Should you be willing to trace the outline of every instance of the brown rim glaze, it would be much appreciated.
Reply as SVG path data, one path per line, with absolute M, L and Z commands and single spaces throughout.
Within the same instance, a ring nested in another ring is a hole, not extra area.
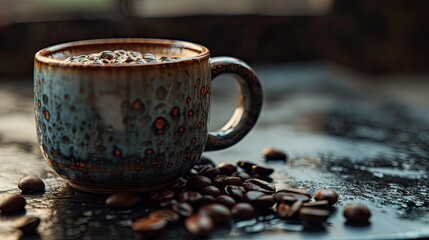
M 143 67 L 167 65 L 185 63 L 207 59 L 209 58 L 210 54 L 209 50 L 205 47 L 201 45 L 184 41 L 164 39 L 136 38 L 112 38 L 110 39 L 99 39 L 78 41 L 59 44 L 42 49 L 35 54 L 35 61 L 40 63 L 45 64 L 63 67 L 81 67 L 90 68 L 111 67 L 115 68 L 128 67 Z M 196 52 L 196 55 L 188 58 L 185 58 L 172 62 L 137 64 L 103 64 L 105 65 L 90 64 L 84 65 L 79 63 L 69 62 L 62 60 L 49 57 L 48 56 L 58 52 L 66 51 L 67 49 L 76 48 L 83 48 L 91 46 L 101 46 L 105 45 L 107 47 L 115 44 L 146 44 L 165 47 L 166 48 L 179 48 L 191 50 Z

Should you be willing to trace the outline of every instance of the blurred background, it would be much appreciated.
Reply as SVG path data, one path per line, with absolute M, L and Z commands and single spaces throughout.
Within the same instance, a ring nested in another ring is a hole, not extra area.
M 290 62 L 316 60 L 325 60 L 336 63 L 366 74 L 417 73 L 427 72 L 429 66 L 429 1 L 347 0 L 236 0 L 230 1 L 192 0 L 15 0 L 0 0 L 0 78 L 11 76 L 31 76 L 32 72 L 33 56 L 37 50 L 50 45 L 69 41 L 98 38 L 127 37 L 143 37 L 176 39 L 192 41 L 205 45 L 211 50 L 212 56 L 229 55 L 240 58 L 252 64 L 257 63 Z

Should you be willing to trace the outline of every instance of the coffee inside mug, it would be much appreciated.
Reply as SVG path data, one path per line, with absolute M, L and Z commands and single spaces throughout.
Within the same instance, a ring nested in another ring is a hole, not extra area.
M 145 44 L 140 41 L 133 41 L 133 39 L 124 39 L 123 42 L 118 42 L 116 38 L 115 40 L 107 40 L 93 41 L 89 46 L 85 41 L 77 42 L 72 45 L 58 45 L 54 48 L 50 49 L 49 51 L 41 52 L 40 56 L 61 61 L 73 56 L 87 55 L 106 51 L 123 50 L 127 51 L 130 50 L 142 53 L 149 53 L 159 56 L 176 57 L 181 59 L 178 61 L 185 61 L 194 58 L 202 57 L 209 54 L 209 50 L 202 46 L 185 42 L 181 42 L 177 41 L 173 43 L 167 40 L 155 40 L 151 42 L 149 38 Z M 156 62 L 151 64 L 157 64 Z

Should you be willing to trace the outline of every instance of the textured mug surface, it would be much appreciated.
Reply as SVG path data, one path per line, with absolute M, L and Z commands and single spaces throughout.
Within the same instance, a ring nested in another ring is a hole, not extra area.
M 188 172 L 199 158 L 205 148 L 209 133 L 207 128 L 210 107 L 211 69 L 208 49 L 196 44 L 170 40 L 142 39 L 102 39 L 68 43 L 46 48 L 36 53 L 34 76 L 34 103 L 38 141 L 43 155 L 49 166 L 74 187 L 82 190 L 94 192 L 134 191 L 146 191 L 164 187 Z M 128 64 L 86 65 L 62 61 L 69 56 L 117 49 L 132 50 L 182 58 L 176 62 L 135 65 Z M 213 135 L 213 145 L 218 141 L 218 149 L 230 146 L 241 139 L 250 130 L 259 114 L 262 100 L 261 90 L 258 97 L 259 108 L 249 112 L 254 121 L 240 124 L 234 126 L 247 125 L 238 134 L 222 136 L 222 130 Z M 253 81 L 259 82 L 255 74 Z M 222 140 L 228 142 L 223 147 Z M 253 88 L 260 90 L 260 85 Z M 237 121 L 244 119 L 242 115 Z

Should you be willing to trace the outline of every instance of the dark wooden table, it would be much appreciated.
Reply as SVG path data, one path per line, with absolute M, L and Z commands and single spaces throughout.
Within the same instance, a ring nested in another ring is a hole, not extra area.
M 243 141 L 227 150 L 204 154 L 217 162 L 247 160 L 262 163 L 261 150 L 266 146 L 273 146 L 288 152 L 290 159 L 285 163 L 266 163 L 277 169 L 273 176 L 275 184 L 307 188 L 313 193 L 318 189 L 327 188 L 336 190 L 341 196 L 335 212 L 325 227 L 316 229 L 304 229 L 299 225 L 286 223 L 275 219 L 270 215 L 254 220 L 237 223 L 230 228 L 219 229 L 213 234 L 212 238 L 261 239 L 377 239 L 429 238 L 429 88 L 427 83 L 410 81 L 406 76 L 392 78 L 388 81 L 381 79 L 369 79 L 328 64 L 318 63 L 260 66 L 256 70 L 263 81 L 266 97 L 263 111 L 257 126 Z M 43 178 L 47 186 L 46 193 L 37 195 L 23 194 L 27 201 L 26 214 L 40 217 L 42 221 L 38 234 L 27 239 L 129 239 L 139 238 L 130 228 L 132 221 L 147 214 L 150 209 L 140 206 L 130 210 L 115 210 L 104 207 L 105 196 L 80 192 L 71 188 L 61 179 L 52 173 L 43 160 L 37 147 L 32 109 L 32 84 L 30 79 L 0 79 L 0 198 L 9 193 L 20 193 L 16 183 L 24 176 L 32 174 Z M 220 126 L 232 113 L 235 97 L 232 84 L 222 78 L 214 84 L 212 127 Z M 370 226 L 360 227 L 346 225 L 342 215 L 343 207 L 352 201 L 368 205 L 373 213 Z M 0 216 L 0 239 L 17 239 L 20 233 L 13 226 L 13 221 L 24 214 Z M 161 238 L 191 238 L 182 227 L 177 226 L 166 232 Z

